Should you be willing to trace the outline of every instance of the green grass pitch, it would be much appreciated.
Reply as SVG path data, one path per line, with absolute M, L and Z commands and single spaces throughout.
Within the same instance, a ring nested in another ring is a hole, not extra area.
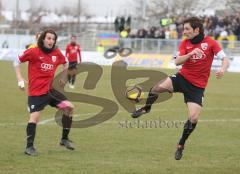
M 126 111 L 119 104 L 119 111 L 113 118 L 103 123 L 96 126 L 83 129 L 72 129 L 70 137 L 75 143 L 76 150 L 71 151 L 59 146 L 59 142 L 61 133 L 61 127 L 57 126 L 55 122 L 50 120 L 54 117 L 56 109 L 48 107 L 42 112 L 41 121 L 46 121 L 45 124 L 38 125 L 37 130 L 35 145 L 39 153 L 38 157 L 31 157 L 24 155 L 25 141 L 25 131 L 28 118 L 26 93 L 18 90 L 14 71 L 11 62 L 0 61 L 0 68 L 1 73 L 0 84 L 0 136 L 1 140 L 0 155 L 0 174 L 44 174 L 48 173 L 55 174 L 103 174 L 189 174 L 203 174 L 207 173 L 216 174 L 235 174 L 239 173 L 240 167 L 240 107 L 240 91 L 239 93 L 240 81 L 239 74 L 235 73 L 226 73 L 224 78 L 220 80 L 215 79 L 213 72 L 210 78 L 208 86 L 205 92 L 204 108 L 201 114 L 199 123 L 196 129 L 187 142 L 182 160 L 175 162 L 174 155 L 176 144 L 182 132 L 182 126 L 178 127 L 147 128 L 145 127 L 122 127 L 122 123 L 126 121 L 130 122 L 134 121 Z M 187 110 L 181 94 L 175 94 L 170 100 L 153 106 L 152 112 L 146 115 L 141 118 L 142 122 L 161 119 L 167 121 L 186 121 L 187 117 Z M 110 67 L 104 67 L 104 73 L 95 91 L 88 91 L 89 95 L 93 94 L 116 101 L 111 91 L 110 82 Z M 100 110 L 98 107 L 81 103 L 74 103 L 75 107 L 75 115 L 81 115 L 73 119 L 84 119 L 90 117 Z M 87 92 L 82 87 L 85 76 L 84 74 L 78 77 L 74 91 L 79 92 Z M 27 65 L 22 66 L 23 73 L 26 77 Z M 168 74 L 172 74 L 176 71 L 162 70 Z

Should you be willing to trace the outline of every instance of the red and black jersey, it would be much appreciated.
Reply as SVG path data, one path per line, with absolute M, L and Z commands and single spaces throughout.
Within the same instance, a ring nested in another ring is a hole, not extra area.
M 28 49 L 21 55 L 19 55 L 19 58 L 20 62 L 24 62 L 28 61 L 28 78 L 29 82 L 28 93 L 29 96 L 39 96 L 48 93 L 49 90 L 51 86 L 55 74 L 56 68 L 57 70 L 58 65 L 67 63 L 64 56 L 58 48 L 52 51 L 51 53 L 47 54 L 43 52 L 40 48 L 36 47 L 37 48 L 32 48 Z
M 179 71 L 180 74 L 191 83 L 196 86 L 201 88 L 205 88 L 207 85 L 214 56 L 222 50 L 218 43 L 210 37 L 206 36 L 200 43 L 196 44 L 191 44 L 190 40 L 186 39 L 182 41 L 179 47 L 179 56 L 185 55 L 187 54 L 196 48 L 202 49 L 201 50 L 205 53 L 202 55 L 194 55 L 185 62 L 184 63 Z
M 76 44 L 74 45 L 70 43 L 71 44 L 68 44 L 66 48 L 66 52 L 65 54 L 69 62 L 79 62 L 80 64 L 81 60 L 81 49 L 79 44 Z

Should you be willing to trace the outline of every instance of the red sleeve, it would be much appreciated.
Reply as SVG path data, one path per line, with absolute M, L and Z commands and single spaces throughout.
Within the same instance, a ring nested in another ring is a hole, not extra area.
M 31 48 L 26 50 L 22 53 L 20 53 L 18 57 L 20 62 L 32 61 L 34 57 L 34 48 Z
M 60 49 L 57 48 L 59 59 L 59 61 L 60 59 L 59 64 L 66 64 L 67 63 L 66 60 L 65 56 L 64 56 L 60 50 Z
M 187 54 L 186 47 L 186 40 L 185 40 L 181 42 L 179 46 L 179 54 L 177 55 L 181 56 Z
M 222 50 L 222 49 L 217 41 L 213 40 L 212 39 L 213 44 L 213 48 L 212 48 L 214 55 L 217 55 L 218 52 Z

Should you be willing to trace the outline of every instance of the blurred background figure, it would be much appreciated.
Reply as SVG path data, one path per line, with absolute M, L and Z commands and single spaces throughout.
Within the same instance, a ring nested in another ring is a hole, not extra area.
M 66 52 L 65 54 L 67 58 L 69 63 L 68 70 L 68 76 L 69 88 L 74 89 L 75 87 L 74 85 L 76 77 L 77 65 L 77 64 L 81 63 L 81 51 L 80 46 L 77 42 L 77 38 L 74 34 L 73 36 L 72 34 L 70 43 L 68 44 L 66 48 Z
M 2 48 L 8 48 L 9 46 L 7 41 L 5 40 L 2 44 Z
M 103 54 L 105 50 L 103 45 L 100 43 L 98 43 L 97 48 L 97 52 Z
M 37 32 L 35 36 L 36 43 L 32 44 L 30 44 L 26 45 L 26 49 L 33 48 L 37 47 L 37 43 L 39 36 L 40 38 L 41 32 Z

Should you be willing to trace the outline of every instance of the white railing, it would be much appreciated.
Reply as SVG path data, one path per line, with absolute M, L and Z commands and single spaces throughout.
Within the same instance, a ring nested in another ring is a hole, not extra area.
M 181 42 L 181 40 L 171 39 L 151 39 L 145 38 L 141 39 L 137 38 L 128 38 L 124 39 L 118 39 L 118 46 L 123 47 L 131 48 L 134 53 L 142 53 L 165 54 L 174 54 L 177 52 L 179 43 Z M 31 43 L 35 43 L 35 36 L 26 34 L 27 35 L 11 34 L 0 34 L 0 49 L 3 48 L 20 49 L 24 49 L 27 44 Z M 84 32 L 78 35 L 78 41 L 80 44 L 83 51 L 96 51 L 97 47 L 97 42 L 100 42 L 96 37 L 96 32 Z M 226 53 L 231 56 L 234 55 L 240 55 L 240 41 L 223 41 L 219 42 Z M 58 45 L 62 51 L 66 46 L 69 42 L 69 36 L 60 37 L 60 36 L 58 40 Z M 106 49 L 110 47 L 117 45 L 109 45 L 104 47 Z

